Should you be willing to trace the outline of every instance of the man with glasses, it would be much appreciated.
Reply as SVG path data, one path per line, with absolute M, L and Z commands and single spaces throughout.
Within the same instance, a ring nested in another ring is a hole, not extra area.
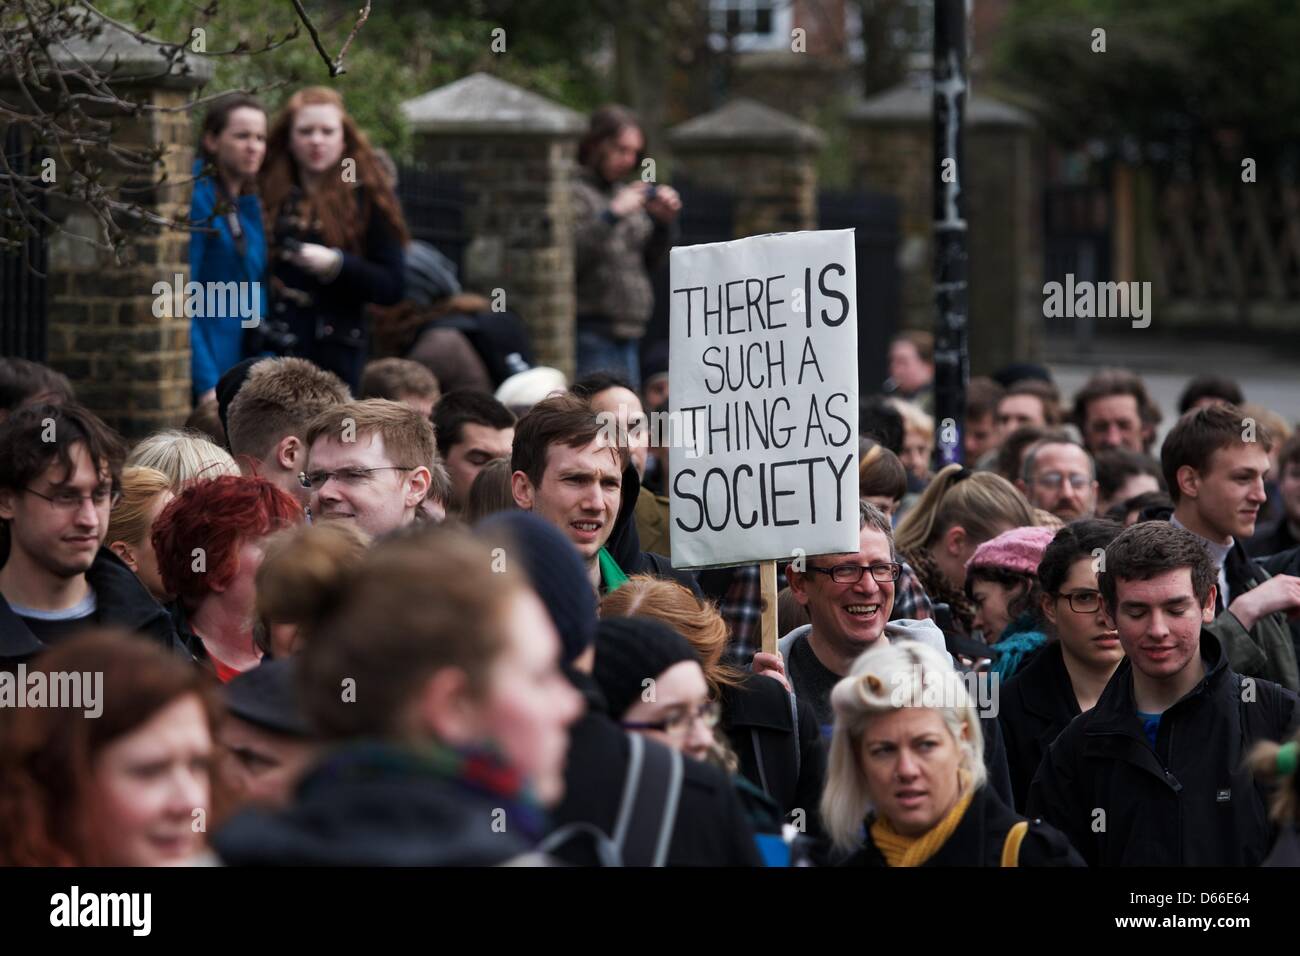
M 1055 439 L 1045 439 L 1030 449 L 1026 456 L 1023 468 L 1023 478 L 1016 483 L 1033 506 L 1052 513 L 1066 523 L 1095 514 L 1098 488 L 1092 458 L 1080 443 Z
M 807 558 L 806 568 L 798 571 L 793 563 L 785 571 L 790 590 L 797 601 L 807 608 L 811 623 L 783 637 L 779 646 L 791 688 L 812 707 L 825 733 L 834 721 L 829 697 L 835 684 L 848 673 L 854 660 L 882 637 L 890 620 L 901 565 L 894 553 L 893 532 L 889 520 L 873 505 L 861 501 L 859 550 L 856 554 L 826 555 Z M 920 622 L 893 621 L 900 636 L 926 641 L 944 650 L 943 636 L 935 626 L 907 628 Z
M 0 668 L 16 665 L 87 626 L 117 626 L 149 636 L 170 649 L 179 649 L 171 618 L 124 563 L 102 544 L 107 533 L 111 508 L 116 500 L 124 450 L 118 437 L 97 417 L 77 404 L 27 406 L 16 411 L 0 428 L 0 519 L 3 523 L 0 576 Z
M 404 404 L 380 399 L 335 404 L 313 419 L 306 431 L 307 465 L 300 479 L 310 494 L 310 508 L 315 521 L 348 521 L 375 538 L 415 521 L 431 484 L 431 467 L 436 455 L 433 427 L 428 418 Z

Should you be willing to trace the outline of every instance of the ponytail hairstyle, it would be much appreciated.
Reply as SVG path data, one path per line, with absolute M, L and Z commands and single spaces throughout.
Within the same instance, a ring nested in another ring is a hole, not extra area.
M 1247 761 L 1258 780 L 1272 789 L 1273 795 L 1270 810 L 1271 820 L 1280 826 L 1300 824 L 1300 771 L 1296 768 L 1300 758 L 1300 731 L 1283 744 L 1272 741 L 1260 741 L 1252 750 Z
M 323 237 L 328 245 L 356 254 L 364 253 L 364 238 L 372 215 L 380 216 L 404 247 L 411 239 L 389 177 L 368 138 L 346 111 L 342 97 L 329 87 L 314 86 L 299 90 L 291 96 L 272 126 L 267 139 L 267 154 L 259 179 L 267 237 L 274 237 L 276 224 L 295 186 L 301 187 L 296 163 L 290 149 L 291 131 L 297 112 L 305 106 L 328 105 L 338 108 L 344 137 L 343 160 L 353 160 L 356 168 L 356 182 L 345 182 L 340 167 L 338 174 L 325 177 L 319 190 L 313 196 L 304 196 L 298 211 L 308 222 L 319 220 Z M 365 186 L 363 205 L 359 211 L 353 189 L 357 184 Z
M 270 651 L 269 625 L 301 625 L 318 613 L 321 594 L 343 571 L 355 567 L 362 559 L 368 546 L 367 536 L 351 525 L 335 522 L 297 525 L 277 532 L 266 539 L 263 559 L 256 576 L 256 613 L 255 640 L 264 651 Z
M 299 616 L 303 647 L 297 655 L 299 684 L 305 711 L 326 739 L 367 737 L 402 739 L 408 736 L 410 705 L 419 690 L 435 672 L 450 668 L 463 672 L 470 694 L 487 692 L 495 662 L 508 645 L 507 616 L 526 580 L 512 567 L 497 572 L 490 547 L 458 527 L 423 524 L 380 541 L 355 562 L 348 551 L 317 535 L 303 540 L 295 557 L 313 571 L 301 574 L 292 610 Z M 340 691 L 350 686 L 358 690 L 352 700 Z
M 1021 527 L 1035 524 L 1034 513 L 1023 495 L 1006 479 L 990 472 L 973 472 L 956 463 L 944 467 L 933 478 L 917 502 L 902 519 L 894 532 L 898 550 L 905 551 L 931 547 L 950 527 L 959 526 L 965 529 L 970 539 L 977 543 L 989 540 L 1008 527 Z

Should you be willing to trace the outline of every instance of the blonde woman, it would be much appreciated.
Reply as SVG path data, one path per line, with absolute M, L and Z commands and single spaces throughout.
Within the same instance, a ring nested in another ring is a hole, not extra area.
M 897 550 L 914 570 L 935 608 L 935 619 L 945 631 L 954 630 L 966 636 L 974 631 L 975 608 L 965 593 L 966 565 L 981 544 L 1012 528 L 1036 525 L 1034 512 L 1019 491 L 1008 480 L 989 472 L 973 472 L 958 464 L 950 464 L 937 473 L 923 494 L 902 519 L 894 532 Z
M 934 444 L 934 418 L 914 404 L 901 399 L 889 399 L 890 404 L 899 412 L 903 420 L 905 429 L 903 446 L 899 458 L 909 473 L 924 481 L 930 478 L 930 462 Z
M 1040 822 L 1026 820 L 1007 807 L 987 784 L 982 738 L 976 710 L 963 682 L 946 655 L 924 644 L 903 641 L 876 647 L 860 656 L 831 694 L 835 718 L 827 782 L 821 805 L 823 822 L 837 852 L 850 854 L 842 865 L 875 866 L 1083 866 L 1082 860 L 1058 830 Z
M 188 483 L 196 479 L 210 479 L 225 475 L 239 476 L 241 472 L 230 453 L 195 431 L 167 429 L 148 436 L 135 445 L 125 463 L 127 467 L 138 466 L 154 468 L 168 476 L 173 493 L 178 494 Z
M 170 478 L 162 472 L 149 466 L 126 467 L 121 474 L 121 498 L 111 512 L 106 544 L 136 575 L 155 599 L 162 603 L 171 600 L 163 585 L 151 539 L 151 532 L 154 521 L 174 496 Z

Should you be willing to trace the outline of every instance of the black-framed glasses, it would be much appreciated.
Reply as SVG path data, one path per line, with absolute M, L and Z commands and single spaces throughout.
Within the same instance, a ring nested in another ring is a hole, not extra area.
M 703 703 L 693 712 L 689 710 L 676 711 L 662 721 L 650 722 L 623 721 L 621 727 L 631 730 L 654 730 L 666 733 L 672 736 L 684 736 L 696 720 L 700 721 L 709 729 L 715 728 L 720 718 L 720 704 L 716 701 L 711 700 Z
M 83 494 L 67 489 L 61 490 L 51 496 L 26 487 L 22 489 L 49 502 L 52 509 L 69 512 L 79 511 L 83 501 L 89 499 L 97 509 L 107 505 L 110 509 L 117 505 L 121 497 L 121 490 L 108 486 L 100 486 L 89 494 Z
M 413 470 L 413 466 L 380 466 L 369 468 L 345 468 L 332 471 L 314 471 L 309 473 L 301 472 L 297 476 L 301 487 L 307 490 L 319 489 L 332 479 L 346 486 L 353 487 L 364 484 L 372 473 L 387 470 L 397 470 L 402 471 Z
M 1073 592 L 1056 594 L 1056 598 L 1067 598 L 1071 610 L 1077 613 L 1094 613 L 1101 609 L 1101 600 L 1100 593 L 1095 590 L 1081 590 Z
M 901 573 L 901 563 L 882 563 L 868 566 L 852 564 L 844 564 L 836 565 L 830 568 L 812 567 L 813 571 L 830 576 L 833 582 L 839 584 L 857 584 L 869 569 L 874 580 L 878 583 L 888 583 L 897 581 Z

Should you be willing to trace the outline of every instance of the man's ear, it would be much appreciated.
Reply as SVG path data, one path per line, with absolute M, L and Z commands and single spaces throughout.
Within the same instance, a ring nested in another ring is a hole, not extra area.
M 807 589 L 810 575 L 808 571 L 794 571 L 787 568 L 786 575 L 787 584 L 791 593 L 799 604 L 805 607 L 809 605 L 811 599 Z
M 427 495 L 431 481 L 431 472 L 426 466 L 420 466 L 412 471 L 409 480 L 409 489 L 406 494 L 404 502 L 406 507 L 418 507 Z
M 534 489 L 528 476 L 522 471 L 514 471 L 511 476 L 512 488 L 512 495 L 517 506 L 523 511 L 532 511 L 534 507 Z
M 295 473 L 302 470 L 305 463 L 305 449 L 300 439 L 295 435 L 288 435 L 281 439 L 273 451 L 273 458 L 281 469 Z
M 109 549 L 125 562 L 132 572 L 139 574 L 138 563 L 134 555 L 133 550 L 126 542 L 120 541 L 115 541 L 108 544 Z
M 1031 500 L 1028 486 L 1024 480 L 1020 478 L 1017 478 L 1014 483 L 1016 488 L 1018 489 L 1027 500 Z
M 1190 465 L 1182 465 L 1177 470 L 1175 476 L 1181 497 L 1195 499 L 1199 491 L 1200 476 L 1197 470 Z
M 1206 603 L 1202 608 L 1202 622 L 1207 624 L 1212 623 L 1215 617 L 1215 613 L 1217 594 L 1217 584 L 1212 584 L 1209 589 Z
M 453 747 L 462 747 L 475 742 L 480 733 L 480 723 L 476 707 L 469 692 L 468 678 L 464 671 L 455 667 L 444 667 L 432 673 L 417 690 L 412 706 L 412 717 L 415 722 L 414 732 L 425 737 L 431 734 L 441 741 Z
M 0 519 L 9 520 L 14 517 L 15 503 L 16 493 L 11 489 L 0 489 Z

